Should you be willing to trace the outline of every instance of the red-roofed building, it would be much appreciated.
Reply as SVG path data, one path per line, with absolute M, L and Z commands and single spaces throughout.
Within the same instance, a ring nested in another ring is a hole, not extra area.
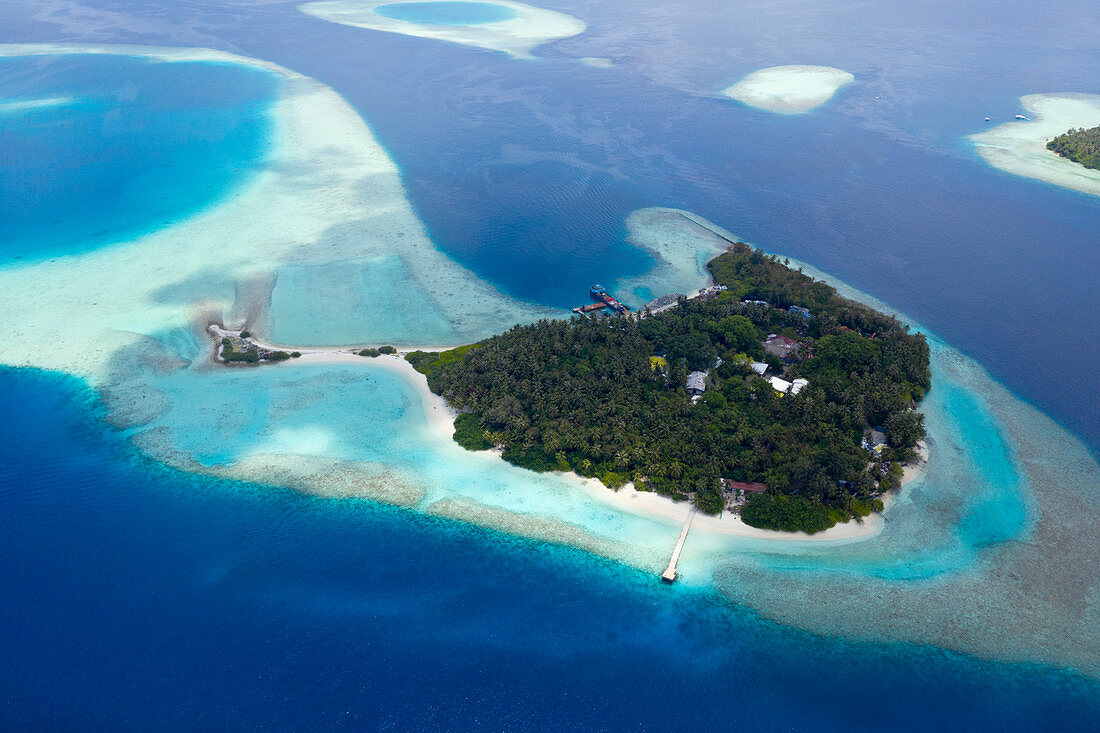
M 765 493 L 767 489 L 765 484 L 757 482 L 742 482 L 729 480 L 725 482 L 727 488 L 734 491 L 740 491 L 746 493 Z
M 766 353 L 783 359 L 787 359 L 793 356 L 797 355 L 800 343 L 794 339 L 783 336 L 770 336 L 764 343 L 764 349 Z

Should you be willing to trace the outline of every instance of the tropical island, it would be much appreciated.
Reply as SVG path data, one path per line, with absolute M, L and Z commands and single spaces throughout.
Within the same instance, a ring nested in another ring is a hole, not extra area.
M 1016 114 L 1016 119 L 968 137 L 981 157 L 991 165 L 1012 174 L 1027 177 L 1094 195 L 1100 195 L 1100 169 L 1090 168 L 1081 162 L 1086 151 L 1079 143 L 1090 137 L 1089 130 L 1100 121 L 1100 94 L 1063 93 L 1059 94 L 1034 94 L 1021 97 L 1020 102 L 1025 114 Z M 1054 142 L 1056 147 L 1062 147 L 1062 138 L 1067 142 L 1066 151 L 1075 157 L 1064 156 L 1048 144 Z
M 412 351 L 405 359 L 426 376 L 429 388 L 459 410 L 453 439 L 469 450 L 501 449 L 504 460 L 535 471 L 572 471 L 616 489 L 632 481 L 634 488 L 692 502 L 701 512 L 739 511 L 745 524 L 761 528 L 812 533 L 882 509 L 881 495 L 900 485 L 903 464 L 914 461 L 924 433 L 923 416 L 914 409 L 931 385 L 927 341 L 893 318 L 839 296 L 834 289 L 741 242 L 707 264 L 716 285 L 691 298 L 680 297 L 674 307 L 617 317 L 576 317 L 569 321 L 541 320 L 473 344 L 442 352 Z
M 1086 168 L 1100 170 L 1100 125 L 1088 129 L 1082 128 L 1073 128 L 1049 141 L 1046 145 L 1048 149 L 1069 160 L 1081 164 Z

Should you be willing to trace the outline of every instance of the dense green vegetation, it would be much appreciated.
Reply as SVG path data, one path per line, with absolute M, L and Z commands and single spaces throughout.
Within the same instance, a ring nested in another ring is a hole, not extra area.
M 227 362 L 258 363 L 260 360 L 258 349 L 254 347 L 239 351 L 234 350 L 232 341 L 228 338 L 221 338 L 222 347 L 221 354 L 222 361 Z
M 1070 160 L 1081 164 L 1087 168 L 1100 169 L 1100 125 L 1089 129 L 1081 128 L 1071 129 L 1047 143 L 1047 148 Z
M 840 297 L 830 288 L 747 246 L 736 245 L 709 264 L 714 280 L 729 289 L 712 299 L 683 300 L 676 308 L 643 318 L 579 318 L 520 326 L 479 343 L 440 353 L 414 352 L 406 358 L 427 377 L 430 388 L 464 411 L 456 440 L 469 447 L 501 445 L 504 459 L 536 471 L 569 470 L 599 479 L 613 489 L 630 480 L 639 488 L 691 500 L 702 510 L 715 514 L 727 506 L 720 479 L 765 482 L 769 491 L 745 505 L 742 518 L 753 526 L 816 531 L 877 508 L 876 495 L 898 484 L 898 463 L 914 458 L 914 448 L 924 434 L 923 416 L 910 410 L 931 385 L 926 341 L 890 317 Z M 771 372 L 785 379 L 806 378 L 810 384 L 796 395 L 782 394 L 750 369 L 751 360 L 765 357 L 763 343 L 769 334 L 783 334 L 800 341 L 799 351 L 786 362 L 769 355 Z M 707 371 L 711 386 L 694 405 L 683 388 L 690 370 Z M 876 454 L 860 446 L 871 425 L 886 427 L 889 444 Z M 811 317 L 787 311 L 790 306 L 810 308 Z M 746 299 L 767 301 L 768 305 L 745 304 Z
M 393 354 L 397 352 L 394 346 L 382 346 L 377 348 L 364 348 L 356 353 L 360 356 L 374 358 L 386 354 Z
M 791 532 L 803 531 L 811 534 L 832 527 L 838 522 L 846 522 L 850 517 L 865 518 L 873 511 L 881 511 L 883 504 L 878 498 L 861 499 L 852 496 L 844 507 L 814 502 L 804 496 L 791 496 L 780 494 L 764 494 L 755 497 L 742 508 L 741 517 L 748 525 Z
M 471 344 L 450 350 L 439 352 L 431 352 L 415 351 L 406 355 L 406 359 L 419 371 L 428 376 L 430 382 L 432 375 L 439 372 L 456 363 L 461 362 L 468 353 L 475 349 L 479 348 L 482 344 Z
M 296 351 L 290 353 L 280 350 L 269 352 L 265 352 L 263 357 L 259 348 L 254 345 L 239 351 L 235 350 L 233 341 L 226 337 L 221 339 L 221 358 L 223 362 L 256 364 L 262 361 L 279 362 L 300 357 L 301 353 Z
M 485 436 L 485 432 L 481 425 L 481 421 L 479 417 L 471 413 L 464 413 L 457 416 L 454 423 L 455 431 L 453 438 L 460 445 L 468 450 L 476 451 L 487 450 L 493 447 Z
M 752 526 L 769 528 L 789 532 L 804 531 L 811 534 L 832 527 L 838 522 L 848 521 L 850 515 L 837 508 L 819 503 L 815 503 L 802 496 L 790 496 L 779 494 L 764 494 L 753 498 L 743 509 L 741 516 L 744 521 Z

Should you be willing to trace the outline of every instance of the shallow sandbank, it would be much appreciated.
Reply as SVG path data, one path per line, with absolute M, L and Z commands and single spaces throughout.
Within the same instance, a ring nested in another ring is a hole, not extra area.
M 842 87 L 854 81 L 855 77 L 851 73 L 833 67 L 806 65 L 787 65 L 765 68 L 751 73 L 722 91 L 724 95 L 750 106 L 779 114 L 800 114 L 805 113 L 825 103 Z
M 510 9 L 514 14 L 510 19 L 493 22 L 453 25 L 442 25 L 408 21 L 385 16 L 373 11 L 382 6 L 399 4 L 401 0 L 320 0 L 298 6 L 301 12 L 327 21 L 360 28 L 440 40 L 502 52 L 518 58 L 530 58 L 534 49 L 544 43 L 577 35 L 587 30 L 584 22 L 570 15 L 508 0 L 477 0 Z M 444 2 L 461 2 L 464 0 L 440 0 Z

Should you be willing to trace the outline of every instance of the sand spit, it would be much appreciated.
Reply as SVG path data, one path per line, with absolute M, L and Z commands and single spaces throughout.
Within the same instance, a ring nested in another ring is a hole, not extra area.
M 1042 181 L 1094 195 L 1100 195 L 1100 170 L 1089 169 L 1046 149 L 1046 142 L 1071 128 L 1091 128 L 1100 124 L 1100 94 L 1036 94 L 1022 97 L 1020 101 L 1030 120 L 1009 122 L 969 137 L 980 155 L 990 164 L 1009 173 Z
M 842 87 L 854 81 L 855 77 L 850 73 L 833 67 L 804 65 L 787 65 L 765 68 L 751 73 L 722 91 L 724 95 L 750 106 L 779 114 L 800 114 L 808 112 L 826 102 Z
M 513 10 L 514 16 L 507 20 L 479 24 L 457 25 L 437 25 L 393 19 L 374 12 L 379 6 L 401 4 L 399 0 L 321 0 L 300 5 L 299 11 L 327 21 L 362 28 L 446 41 L 507 53 L 516 58 L 531 58 L 536 47 L 547 42 L 575 36 L 587 30 L 584 22 L 570 15 L 508 0 L 477 0 L 486 4 L 501 6 Z M 464 0 L 439 0 L 443 2 L 461 2 Z
M 300 347 L 276 344 L 270 341 L 253 338 L 253 342 L 262 348 L 272 350 L 296 351 L 302 355 L 293 361 L 266 364 L 261 368 L 270 368 L 282 365 L 324 364 L 349 364 L 366 367 L 396 374 L 415 390 L 423 411 L 424 419 L 437 434 L 448 440 L 454 435 L 454 420 L 458 413 L 440 396 L 431 391 L 423 374 L 417 371 L 404 357 L 408 351 L 374 357 L 359 356 L 356 352 L 363 347 L 332 348 Z M 416 349 L 427 351 L 441 351 L 450 347 L 428 346 Z M 216 334 L 221 332 L 220 326 L 212 325 L 209 329 Z

